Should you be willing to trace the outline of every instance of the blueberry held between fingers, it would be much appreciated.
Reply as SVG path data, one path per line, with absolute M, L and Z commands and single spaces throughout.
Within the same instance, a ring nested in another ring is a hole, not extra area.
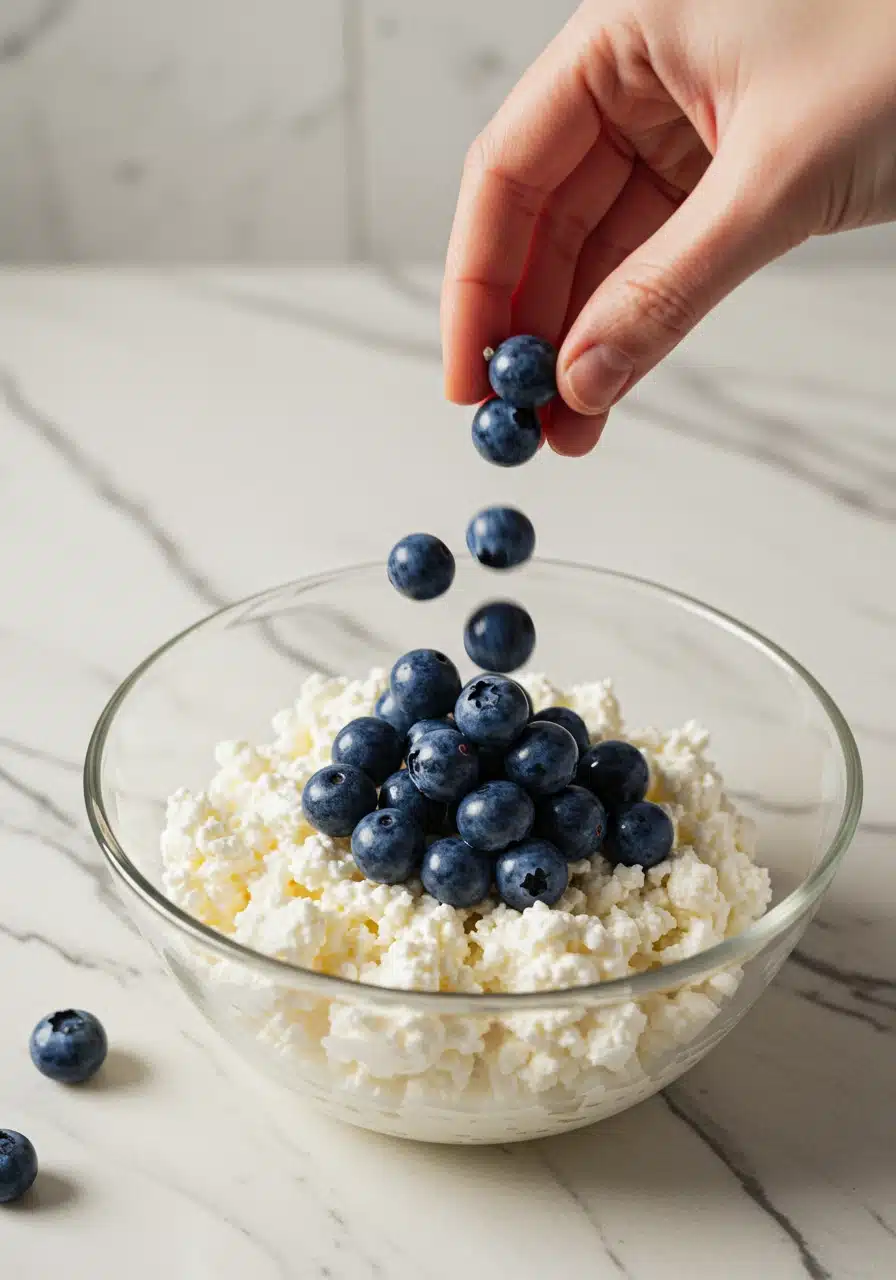
M 473 443 L 480 455 L 487 461 L 495 465 L 508 468 L 522 465 L 529 461 L 537 451 L 543 434 L 536 412 L 531 409 L 515 408 L 499 399 L 492 399 L 480 406 L 473 419 L 472 430 Z
M 0 1204 L 11 1203 L 19 1199 L 30 1189 L 36 1178 L 38 1170 L 38 1163 L 35 1150 L 30 1140 L 16 1130 L 0 1129 Z
M 83 1010 L 66 1009 L 47 1016 L 35 1027 L 30 1040 L 31 1060 L 41 1073 L 58 1082 L 70 1084 L 82 1083 L 90 1079 L 100 1068 L 106 1057 L 108 1045 L 104 1028 L 95 1016 Z
M 516 335 L 501 343 L 488 362 L 489 381 L 495 393 L 504 401 L 516 407 L 534 408 L 545 404 L 556 395 L 556 350 L 548 341 L 532 335 Z
M 528 722 L 530 713 L 527 693 L 517 682 L 505 676 L 487 673 L 472 680 L 464 687 L 455 705 L 454 715 L 458 728 L 478 745 L 489 747 L 506 747 L 522 732 Z
M 647 792 L 649 781 L 649 769 L 645 758 L 639 750 L 627 741 L 608 740 L 599 743 L 588 749 L 581 758 L 576 775 L 577 782 L 593 792 L 601 801 L 608 812 L 641 801 Z
M 568 885 L 568 862 L 553 845 L 543 839 L 529 838 L 498 857 L 496 868 L 496 886 L 500 897 L 510 907 L 522 911 L 538 902 L 551 906 L 559 900 Z
M 367 879 L 376 883 L 391 884 L 403 883 L 418 869 L 425 847 L 424 830 L 408 811 L 395 808 L 385 808 L 369 814 L 360 821 L 352 834 L 351 847 L 356 864 Z
M 406 536 L 393 547 L 387 562 L 387 571 L 390 582 L 399 592 L 409 598 L 419 601 L 431 600 L 442 595 L 450 588 L 455 576 L 455 560 L 449 548 L 439 539 L 432 535 L 424 533 L 415 533 Z
M 647 869 L 665 860 L 671 853 L 674 841 L 674 825 L 665 810 L 652 802 L 639 801 L 621 810 L 612 816 L 607 835 L 605 854 L 611 861 L 627 866 L 640 866 Z
M 531 723 L 508 751 L 505 757 L 505 771 L 507 778 L 521 786 L 533 796 L 549 795 L 566 787 L 575 775 L 578 753 L 574 738 L 568 730 L 555 723 L 546 721 Z
M 422 719 L 443 717 L 452 712 L 461 688 L 460 677 L 456 667 L 444 653 L 430 649 L 415 649 L 400 657 L 393 667 L 390 678 L 390 687 L 398 706 L 410 716 L 412 723 Z
M 332 837 L 349 837 L 361 819 L 376 808 L 377 802 L 376 786 L 367 774 L 351 764 L 331 765 L 316 772 L 307 782 L 302 794 L 302 806 L 305 818 L 317 831 Z
M 535 531 L 530 519 L 514 508 L 494 506 L 483 510 L 473 518 L 467 528 L 466 539 L 467 546 L 472 556 L 485 567 L 502 570 L 521 565 L 531 558 L 535 547 Z
M 442 829 L 445 816 L 445 805 L 429 799 L 417 788 L 406 768 L 394 773 L 384 782 L 380 791 L 378 807 L 382 809 L 390 808 L 405 812 L 421 826 L 425 832 L 436 832 Z
M 407 713 L 400 708 L 390 689 L 386 689 L 378 698 L 374 710 L 374 715 L 392 725 L 400 735 L 405 736 L 411 727 L 412 719 Z
M 407 743 L 408 749 L 427 733 L 440 729 L 455 727 L 454 722 L 447 717 L 418 720 L 412 724 L 407 734 Z
M 535 647 L 535 628 L 531 617 L 525 609 L 513 602 L 497 601 L 482 605 L 467 621 L 464 636 L 465 650 L 472 661 L 487 670 L 506 673 L 516 670 L 528 661 Z
M 478 779 L 478 760 L 475 746 L 455 729 L 441 729 L 425 735 L 408 751 L 407 768 L 413 782 L 424 795 L 433 800 L 448 803 L 459 800 L 476 786 Z
M 589 857 L 600 851 L 605 836 L 607 820 L 605 810 L 597 797 L 585 788 L 573 785 L 540 799 L 535 808 L 534 835 L 550 841 L 570 862 Z
M 537 722 L 548 721 L 558 724 L 567 729 L 574 736 L 580 755 L 589 749 L 590 741 L 588 731 L 583 719 L 572 709 L 560 706 L 554 706 L 542 710 L 532 716 L 532 720 Z
M 507 781 L 492 781 L 465 796 L 458 807 L 456 819 L 459 834 L 468 844 L 479 850 L 495 853 L 525 838 L 531 832 L 536 808 L 528 794 L 515 784 Z
M 473 849 L 458 836 L 447 837 L 432 844 L 424 855 L 421 876 L 425 890 L 439 902 L 456 908 L 473 907 L 487 897 L 491 887 L 493 871 L 491 858 Z
M 334 764 L 350 764 L 360 769 L 378 785 L 399 768 L 404 751 L 404 739 L 394 727 L 383 719 L 375 717 L 360 717 L 351 721 L 340 730 L 333 742 L 332 757 Z

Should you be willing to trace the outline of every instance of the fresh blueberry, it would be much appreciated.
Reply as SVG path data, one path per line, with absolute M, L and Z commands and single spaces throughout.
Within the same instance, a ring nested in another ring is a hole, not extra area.
M 302 797 L 303 812 L 308 822 L 317 830 L 332 837 L 350 836 L 361 818 L 374 810 L 377 804 L 376 786 L 367 774 L 351 764 L 331 765 L 316 772 L 306 783 Z
M 440 729 L 424 736 L 408 751 L 407 768 L 414 783 L 423 794 L 433 800 L 448 803 L 459 800 L 476 786 L 478 778 L 478 761 L 476 747 L 455 729 Z
M 415 785 L 407 769 L 392 774 L 384 783 L 380 791 L 379 809 L 395 809 L 407 814 L 427 832 L 436 832 L 442 829 L 445 817 L 445 806 L 427 798 Z
M 475 906 L 487 896 L 491 887 L 493 871 L 492 859 L 473 849 L 459 837 L 451 836 L 433 843 L 424 854 L 421 876 L 425 890 L 439 902 L 458 908 Z
M 455 560 L 450 550 L 441 540 L 430 534 L 415 533 L 406 536 L 393 547 L 387 562 L 387 571 L 390 582 L 402 595 L 418 601 L 425 601 L 439 597 L 449 589 L 455 577 Z
M 534 829 L 535 835 L 552 843 L 570 862 L 589 857 L 600 850 L 606 830 L 606 813 L 599 799 L 584 787 L 569 786 L 556 793 L 543 797 L 536 806 Z
M 557 902 L 568 886 L 568 864 L 558 849 L 546 840 L 531 837 L 508 850 L 498 858 L 496 866 L 496 886 L 500 897 L 510 907 L 522 911 L 540 901 L 549 906 Z
M 389 723 L 403 737 L 407 734 L 411 726 L 412 718 L 400 708 L 389 688 L 380 695 L 375 705 L 374 712 L 375 716 Z
M 649 784 L 649 769 L 643 754 L 631 744 L 624 741 L 608 740 L 594 745 L 583 754 L 579 763 L 576 780 L 595 794 L 608 812 L 641 801 L 645 795 Z
M 652 802 L 640 801 L 620 810 L 612 816 L 607 834 L 606 855 L 611 861 L 628 866 L 640 866 L 646 869 L 654 866 L 663 861 L 670 855 L 674 841 L 674 825 L 664 809 Z
M 21 1198 L 29 1189 L 35 1181 L 38 1170 L 38 1163 L 35 1150 L 31 1142 L 23 1135 L 14 1130 L 0 1129 L 0 1204 L 13 1202 Z
M 531 335 L 518 335 L 507 339 L 495 351 L 488 364 L 489 381 L 495 393 L 505 402 L 519 408 L 534 408 L 545 404 L 556 395 L 556 350 L 548 341 Z
M 416 721 L 410 728 L 407 735 L 407 745 L 409 749 L 425 734 L 436 730 L 455 727 L 453 720 L 445 717 L 437 719 L 433 718 Z
M 532 716 L 533 721 L 539 722 L 546 721 L 556 723 L 567 729 L 574 737 L 580 755 L 588 750 L 590 742 L 588 731 L 584 721 L 577 713 L 567 707 L 555 706 L 543 710 Z
M 507 778 L 521 786 L 534 796 L 550 795 L 568 786 L 575 773 L 578 756 L 578 750 L 572 734 L 560 725 L 547 721 L 531 723 L 505 755 L 505 771 Z
M 351 841 L 352 854 L 357 865 L 367 879 L 377 883 L 396 884 L 405 882 L 419 867 L 425 847 L 424 830 L 407 811 L 394 808 L 385 808 L 365 816 L 354 829 Z
M 518 683 L 505 676 L 485 674 L 470 681 L 462 690 L 455 706 L 455 720 L 459 729 L 478 745 L 488 747 L 506 747 L 522 732 L 529 720 L 529 704 L 526 692 Z
M 351 721 L 341 729 L 334 739 L 332 750 L 333 764 L 350 764 L 360 769 L 370 777 L 376 785 L 381 785 L 389 775 L 399 768 L 404 752 L 404 739 L 393 726 L 386 721 L 376 717 L 360 717 Z
M 519 786 L 507 781 L 493 781 L 468 794 L 461 802 L 457 811 L 457 829 L 461 837 L 474 848 L 487 852 L 497 852 L 527 837 L 532 829 L 535 812 L 533 801 Z
M 32 1062 L 45 1075 L 54 1080 L 69 1084 L 83 1083 L 95 1075 L 107 1056 L 107 1039 L 103 1027 L 95 1016 L 83 1010 L 67 1009 L 47 1016 L 38 1023 L 31 1035 L 30 1050 Z
M 482 606 L 468 618 L 464 635 L 465 650 L 472 661 L 486 670 L 504 672 L 516 670 L 527 662 L 535 646 L 535 628 L 531 616 L 519 604 L 503 601 L 495 601 Z
M 542 436 L 541 426 L 535 410 L 516 408 L 499 399 L 491 399 L 480 406 L 473 419 L 472 430 L 473 443 L 479 453 L 486 461 L 501 467 L 516 467 L 529 461 L 537 452 Z
M 430 649 L 415 649 L 398 659 L 391 672 L 390 687 L 396 702 L 411 718 L 412 723 L 422 719 L 443 717 L 452 711 L 461 687 L 460 677 L 456 667 L 444 653 Z
M 530 519 L 514 508 L 497 506 L 485 509 L 473 518 L 467 528 L 466 542 L 471 555 L 481 564 L 490 568 L 503 570 L 524 564 L 532 556 L 535 546 L 535 531 Z

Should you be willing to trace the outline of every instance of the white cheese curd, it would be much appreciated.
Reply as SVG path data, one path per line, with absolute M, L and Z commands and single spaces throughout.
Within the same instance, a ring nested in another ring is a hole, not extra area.
M 350 719 L 371 713 L 388 675 L 376 669 L 363 682 L 313 675 L 302 684 L 295 705 L 273 717 L 274 740 L 265 746 L 231 741 L 215 749 L 218 771 L 202 794 L 179 790 L 170 800 L 161 844 L 165 893 L 192 916 L 255 950 L 314 971 L 382 987 L 430 992 L 499 993 L 558 990 L 635 975 L 694 955 L 742 930 L 763 914 L 771 898 L 769 874 L 754 862 L 752 825 L 733 807 L 706 752 L 709 736 L 692 721 L 673 731 L 625 731 L 610 680 L 561 690 L 540 674 L 519 677 L 538 708 L 568 705 L 584 718 L 592 740 L 623 737 L 640 747 L 651 769 L 648 798 L 664 806 L 675 826 L 675 846 L 669 859 L 649 870 L 613 866 L 600 856 L 571 865 L 569 888 L 552 908 L 539 904 L 521 913 L 493 899 L 467 910 L 438 904 L 416 880 L 394 887 L 365 881 L 352 859 L 349 841 L 315 833 L 303 816 L 300 797 L 306 779 L 328 762 L 333 738 Z M 621 1109 L 657 1089 L 663 1056 L 682 1054 L 739 988 L 740 970 L 729 969 L 705 981 L 632 1001 L 590 1007 L 559 998 L 557 1010 L 477 1016 L 364 1003 L 362 984 L 356 999 L 323 997 L 255 976 L 238 962 L 195 958 L 196 978 L 217 992 L 259 1043 L 315 1088 L 394 1108 L 434 1108 L 455 1113 L 445 1124 L 379 1124 L 388 1131 L 435 1138 L 455 1133 L 457 1112 L 505 1104 L 512 1119 L 494 1120 L 495 1136 L 535 1136 L 546 1112 L 590 1110 L 589 1119 Z

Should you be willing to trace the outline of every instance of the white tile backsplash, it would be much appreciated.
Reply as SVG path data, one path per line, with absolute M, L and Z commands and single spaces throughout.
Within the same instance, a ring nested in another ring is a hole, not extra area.
M 462 160 L 468 145 L 518 76 L 575 7 L 572 0 L 195 0 L 0 0 L 0 261 L 170 261 L 438 260 L 444 251 Z M 896 231 L 886 228 L 814 244 L 800 252 L 803 259 L 896 260 Z

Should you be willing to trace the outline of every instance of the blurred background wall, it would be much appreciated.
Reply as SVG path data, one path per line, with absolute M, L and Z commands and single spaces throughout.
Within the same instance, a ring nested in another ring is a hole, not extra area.
M 464 150 L 520 73 L 576 6 L 567 0 L 0 0 L 0 262 L 276 262 L 345 260 L 436 261 L 443 255 Z M 815 243 L 800 251 L 802 260 L 896 260 L 896 231 L 885 229 Z

